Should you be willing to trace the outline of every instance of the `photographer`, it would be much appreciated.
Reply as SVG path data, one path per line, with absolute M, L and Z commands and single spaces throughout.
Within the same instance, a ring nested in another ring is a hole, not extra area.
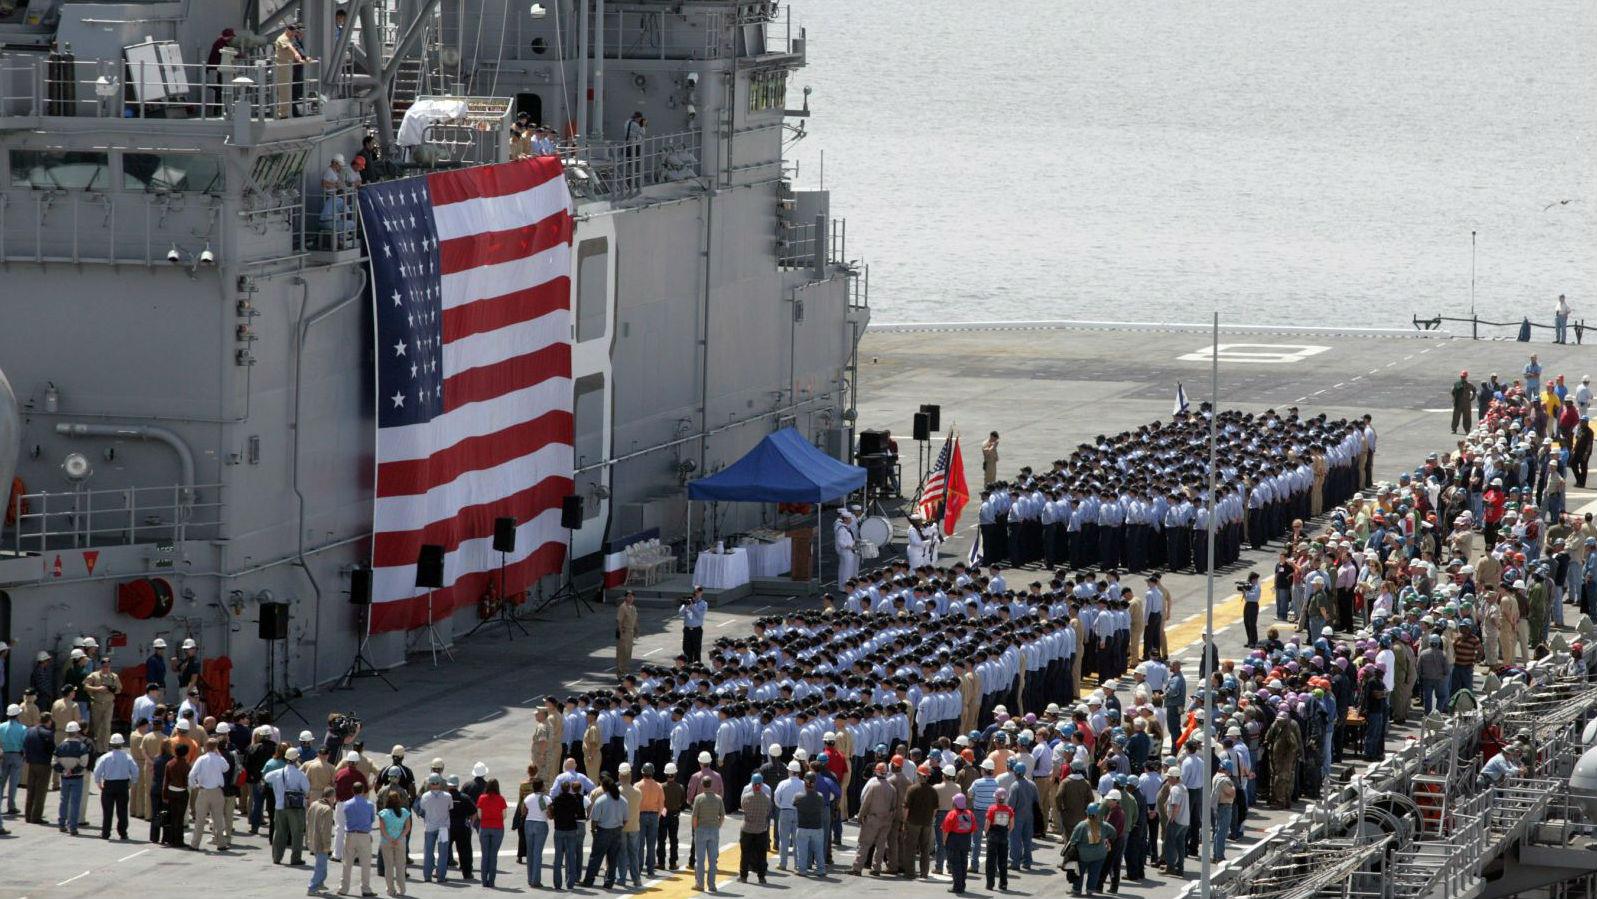
M 1246 637 L 1246 646 L 1251 649 L 1259 642 L 1257 627 L 1261 590 L 1259 572 L 1251 572 L 1245 582 L 1237 582 L 1236 586 L 1242 595 L 1244 604 L 1243 611 L 1243 620 Z
M 359 734 L 362 726 L 359 718 L 353 714 L 333 712 L 328 715 L 326 733 L 324 737 L 323 745 L 327 752 L 328 759 L 341 759 L 344 743 L 353 741 Z
M 703 630 L 708 608 L 707 603 L 703 597 L 703 587 L 695 586 L 692 596 L 680 599 L 679 614 L 683 621 L 683 653 L 690 663 L 700 663 L 702 659 Z

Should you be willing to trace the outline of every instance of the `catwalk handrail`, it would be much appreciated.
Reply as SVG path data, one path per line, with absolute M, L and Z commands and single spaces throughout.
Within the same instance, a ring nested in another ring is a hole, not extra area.
M 1556 332 L 1557 324 L 1532 321 L 1527 317 L 1519 321 L 1509 321 L 1501 322 L 1488 320 L 1476 315 L 1462 317 L 1438 315 L 1423 319 L 1414 313 L 1411 318 L 1414 330 L 1427 331 L 1439 329 L 1444 322 L 1471 323 L 1471 339 L 1481 339 L 1480 330 L 1482 326 L 1496 328 L 1517 328 L 1544 329 Z M 1589 327 L 1583 319 L 1569 321 L 1566 326 L 1573 333 L 1576 344 L 1581 344 L 1584 331 Z

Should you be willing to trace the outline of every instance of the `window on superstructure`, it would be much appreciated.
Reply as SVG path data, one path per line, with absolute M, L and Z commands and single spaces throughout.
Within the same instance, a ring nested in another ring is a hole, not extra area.
M 748 110 L 754 112 L 785 108 L 785 92 L 787 76 L 787 70 L 755 72 L 750 75 L 748 91 L 749 95 Z
M 109 185 L 109 154 L 105 152 L 10 150 L 11 187 L 41 190 L 105 190 Z
M 127 190 L 159 192 L 186 192 L 221 193 L 224 184 L 223 165 L 219 157 L 207 155 L 185 154 L 123 153 L 123 188 Z

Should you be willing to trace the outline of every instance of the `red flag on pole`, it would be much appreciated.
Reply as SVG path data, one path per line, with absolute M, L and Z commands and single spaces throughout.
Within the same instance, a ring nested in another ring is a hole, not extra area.
M 947 484 L 945 505 L 942 522 L 944 536 L 951 536 L 954 532 L 959 516 L 968 502 L 969 496 L 959 439 L 956 433 L 953 439 L 952 453 L 946 477 Z
M 916 506 L 922 518 L 929 522 L 939 521 L 945 536 L 951 536 L 959 516 L 968 501 L 968 489 L 963 470 L 963 462 L 957 433 L 948 438 L 928 474 Z

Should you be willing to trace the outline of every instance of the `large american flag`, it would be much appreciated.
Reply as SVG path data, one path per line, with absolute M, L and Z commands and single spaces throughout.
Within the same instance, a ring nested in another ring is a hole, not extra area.
M 418 549 L 434 543 L 445 548 L 445 586 L 432 594 L 434 621 L 479 598 L 490 584 L 497 589 L 501 557 L 491 548 L 494 518 L 508 515 L 517 521 L 516 548 L 505 557 L 506 592 L 512 595 L 563 565 L 568 534 L 560 525 L 560 502 L 573 486 L 570 249 L 572 230 L 570 200 L 559 158 L 546 157 L 377 183 L 359 190 L 359 208 L 371 264 L 376 333 L 377 461 L 374 517 L 372 630 L 389 632 L 428 624 L 428 590 L 415 586 Z
M 945 441 L 944 445 L 923 486 L 917 508 L 925 522 L 938 522 L 945 536 L 952 535 L 959 516 L 968 501 L 968 489 L 963 470 L 963 459 L 957 434 L 951 434 Z

